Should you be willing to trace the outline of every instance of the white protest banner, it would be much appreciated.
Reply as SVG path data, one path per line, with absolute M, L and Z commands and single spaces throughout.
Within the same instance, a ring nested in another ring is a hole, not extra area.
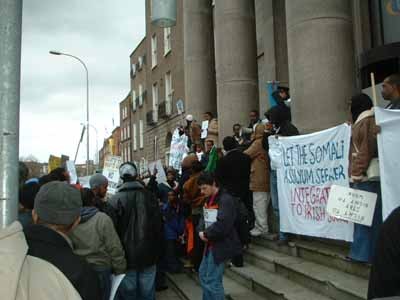
M 400 158 L 399 154 L 400 144 L 399 132 L 400 124 L 400 110 L 388 110 L 375 107 L 375 116 L 377 124 L 381 127 L 380 135 L 378 133 L 378 148 L 380 171 L 380 177 L 382 196 L 382 211 L 383 221 L 387 218 L 394 209 L 400 206 L 400 185 L 398 181 L 398 176 L 400 168 Z
M 64 163 L 66 164 L 66 168 L 69 174 L 70 178 L 70 183 L 72 184 L 76 184 L 78 179 L 77 173 L 74 161 L 68 160 Z
M 156 179 L 158 183 L 166 182 L 167 181 L 167 177 L 165 173 L 164 169 L 162 165 L 161 160 L 157 160 L 157 161 L 149 163 L 149 169 L 152 175 L 154 175 L 154 171 L 155 167 L 157 170 L 157 174 Z
M 276 139 L 273 135 L 269 139 L 269 144 L 276 149 L 276 142 L 281 146 L 281 161 L 276 161 L 277 171 L 280 218 L 280 231 L 318 237 L 349 241 L 353 240 L 353 223 L 335 218 L 328 215 L 326 209 L 330 189 L 333 184 L 348 186 L 348 162 L 351 132 L 350 126 L 345 124 L 326 130 L 306 135 L 287 137 L 280 137 Z
M 350 221 L 351 222 L 369 226 L 371 226 L 372 222 L 377 198 L 377 194 L 336 185 L 332 185 L 329 195 L 327 211 L 331 216 Z
M 201 139 L 203 139 L 207 138 L 208 133 L 209 121 L 207 120 L 202 122 L 201 131 Z
M 117 186 L 120 178 L 119 173 L 119 168 L 122 163 L 122 158 L 119 156 L 114 156 L 108 155 L 105 160 L 104 162 L 104 166 L 102 174 L 108 179 L 108 193 L 111 194 L 115 194 L 117 190 Z
M 175 168 L 173 169 L 180 170 L 181 168 L 181 163 L 185 154 L 189 151 L 189 150 L 187 146 L 188 138 L 185 134 L 180 135 L 178 129 L 175 129 L 172 138 L 170 150 L 169 165 L 169 166 Z

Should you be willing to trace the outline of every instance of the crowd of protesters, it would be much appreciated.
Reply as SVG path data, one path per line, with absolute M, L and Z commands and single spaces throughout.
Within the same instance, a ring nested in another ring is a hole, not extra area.
M 69 175 L 64 168 L 59 168 L 40 178 L 29 178 L 24 164 L 20 166 L 20 202 L 19 223 L 14 223 L 0 234 L 0 246 L 9 264 L 15 267 L 8 281 L 14 299 L 109 299 L 111 291 L 111 275 L 125 274 L 113 299 L 155 299 L 155 291 L 166 289 L 166 273 L 182 272 L 185 268 L 197 273 L 203 290 L 203 299 L 224 299 L 223 276 L 226 261 L 237 267 L 243 267 L 242 251 L 249 245 L 251 238 L 269 234 L 268 206 L 271 202 L 273 214 L 279 219 L 280 215 L 276 168 L 271 164 L 268 149 L 268 137 L 272 135 L 278 137 L 299 135 L 299 130 L 292 124 L 289 104 L 289 89 L 280 87 L 274 95 L 277 105 L 268 110 L 262 120 L 257 109 L 249 112 L 249 125 L 234 124 L 232 135 L 222 138 L 222 145 L 218 145 L 218 120 L 209 112 L 204 113 L 204 120 L 208 121 L 208 131 L 203 136 L 201 127 L 191 115 L 186 115 L 186 125 L 179 129 L 188 136 L 188 146 L 191 150 L 181 163 L 181 170 L 166 168 L 166 182 L 157 182 L 155 171 L 148 179 L 140 178 L 135 164 L 128 161 L 119 167 L 121 182 L 115 195 L 107 196 L 108 180 L 101 174 L 94 174 L 89 180 L 90 188 L 69 184 Z M 377 158 L 377 135 L 381 129 L 375 124 L 372 100 L 366 94 L 357 94 L 349 102 L 352 128 L 352 136 L 349 174 L 353 188 L 379 194 L 372 225 L 368 226 L 355 224 L 354 238 L 348 258 L 363 263 L 373 263 L 368 298 L 396 295 L 400 292 L 400 243 L 398 238 L 400 217 L 398 208 L 382 226 L 380 183 L 367 177 L 367 170 L 372 160 Z M 388 109 L 400 109 L 400 76 L 395 74 L 384 80 L 382 96 L 390 102 Z M 277 231 L 278 244 L 286 244 L 291 237 L 288 233 Z

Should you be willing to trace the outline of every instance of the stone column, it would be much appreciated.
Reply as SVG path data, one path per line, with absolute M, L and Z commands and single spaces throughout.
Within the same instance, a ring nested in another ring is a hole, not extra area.
M 214 29 L 215 45 L 215 55 L 217 90 L 217 102 L 219 126 L 219 140 L 221 141 L 226 135 L 232 135 L 232 127 L 234 123 L 238 123 L 248 126 L 248 115 L 251 110 L 258 108 L 257 60 L 256 34 L 255 25 L 254 4 L 254 0 L 216 0 L 215 5 L 214 17 L 215 23 Z
M 310 132 L 328 128 L 340 124 L 347 120 L 348 101 L 354 91 L 355 82 L 352 16 L 351 11 L 351 1 L 345 0 L 297 0 L 295 1 L 286 1 L 287 36 L 290 86 L 291 91 L 293 123 L 298 127 L 301 132 Z
M 216 92 L 215 73 L 214 58 L 213 35 L 212 7 L 210 0 L 190 1 L 184 0 L 183 5 L 184 61 L 185 99 L 185 107 L 186 113 L 193 114 L 198 121 L 201 122 L 203 113 L 208 111 L 216 113 Z

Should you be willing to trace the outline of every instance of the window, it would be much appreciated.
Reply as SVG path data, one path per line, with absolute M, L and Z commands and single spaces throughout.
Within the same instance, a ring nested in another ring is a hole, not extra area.
M 137 151 L 137 127 L 136 123 L 134 124 L 133 125 L 133 151 Z
M 136 73 L 136 65 L 137 64 L 133 63 L 131 65 L 131 76 L 134 77 Z
M 139 56 L 138 61 L 138 69 L 141 70 L 144 64 L 144 56 Z
M 139 145 L 140 149 L 143 149 L 144 145 L 144 135 L 143 120 L 140 120 L 139 123 Z
M 139 106 L 142 106 L 143 104 L 143 88 L 142 84 L 139 84 Z
M 171 27 L 168 27 L 164 28 L 164 56 L 166 56 L 171 50 Z
M 131 93 L 132 109 L 134 111 L 136 111 L 137 107 L 136 98 L 136 91 L 134 90 L 133 89 Z
M 124 140 L 124 130 L 123 129 L 125 128 L 122 128 L 121 133 L 121 140 Z
M 130 126 L 125 127 L 127 128 L 127 137 L 129 140 L 130 136 Z
M 167 72 L 165 76 L 165 97 L 166 104 L 165 102 L 166 108 L 166 115 L 171 115 L 172 111 L 172 102 L 173 96 L 172 81 L 171 72 Z
M 127 149 L 128 153 L 127 160 L 130 161 L 131 161 L 131 147 L 129 143 Z
M 158 87 L 157 83 L 154 83 L 152 87 L 152 91 L 153 107 L 153 122 L 157 122 L 158 116 Z
M 152 60 L 152 68 L 156 67 L 157 63 L 157 36 L 154 34 L 152 37 L 151 44 Z

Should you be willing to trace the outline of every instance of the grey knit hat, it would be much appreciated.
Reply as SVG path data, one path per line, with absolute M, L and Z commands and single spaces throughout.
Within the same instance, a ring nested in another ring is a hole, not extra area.
M 64 182 L 53 181 L 42 186 L 35 198 L 34 209 L 40 220 L 48 224 L 67 225 L 71 225 L 80 215 L 80 210 L 82 206 L 82 201 L 80 191 Z
M 89 184 L 91 189 L 97 188 L 104 185 L 108 183 L 108 179 L 103 175 L 99 173 L 96 174 L 90 177 Z

